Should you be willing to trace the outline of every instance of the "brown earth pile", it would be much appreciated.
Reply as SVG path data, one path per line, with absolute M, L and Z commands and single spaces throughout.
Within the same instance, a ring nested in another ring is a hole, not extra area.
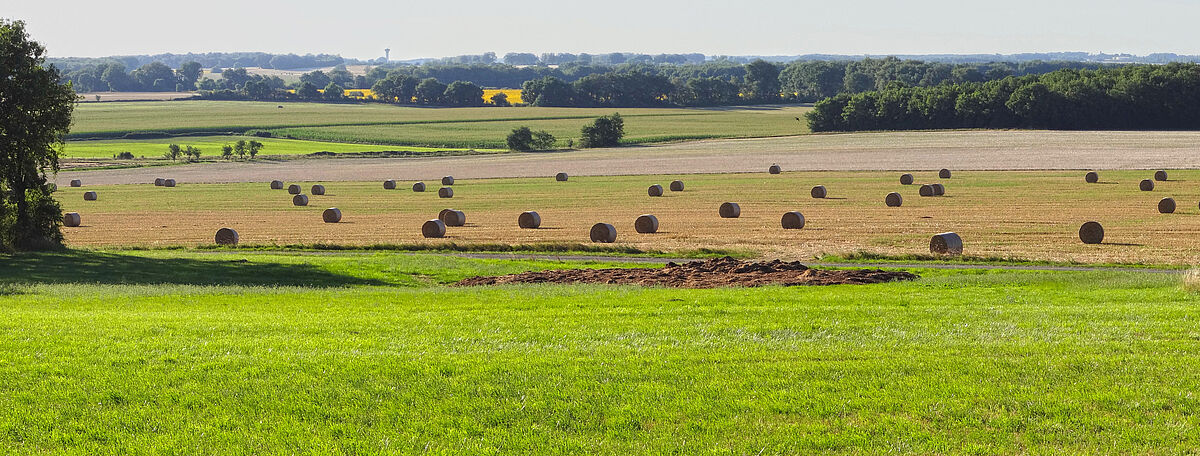
M 819 270 L 810 268 L 799 262 L 785 262 L 778 260 L 766 262 L 750 262 L 725 257 L 702 261 L 695 261 L 682 264 L 668 263 L 664 268 L 630 268 L 533 271 L 503 276 L 469 278 L 458 282 L 457 286 L 472 286 L 517 283 L 583 283 L 628 284 L 682 288 L 711 288 L 733 286 L 750 287 L 770 285 L 796 286 L 803 285 L 869 284 L 918 279 L 917 275 L 901 271 L 865 270 Z

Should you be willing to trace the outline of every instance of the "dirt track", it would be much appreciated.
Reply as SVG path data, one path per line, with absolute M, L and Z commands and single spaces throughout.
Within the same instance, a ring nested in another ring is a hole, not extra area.
M 837 134 L 754 139 L 692 142 L 659 146 L 632 147 L 553 153 L 532 153 L 405 159 L 342 159 L 267 161 L 251 163 L 216 163 L 131 169 L 62 172 L 56 180 L 61 187 L 76 177 L 97 185 L 144 183 L 166 173 L 185 183 L 265 182 L 275 179 L 298 181 L 428 180 L 447 175 L 463 178 L 527 177 L 550 176 L 560 171 L 575 175 L 619 175 L 748 172 L 762 171 L 772 163 L 778 163 L 786 170 L 935 170 L 945 167 L 960 170 L 1049 169 L 1102 169 L 1199 168 L 1200 158 L 1195 146 L 1200 143 L 1200 132 L 1070 132 L 1048 131 L 946 131 Z

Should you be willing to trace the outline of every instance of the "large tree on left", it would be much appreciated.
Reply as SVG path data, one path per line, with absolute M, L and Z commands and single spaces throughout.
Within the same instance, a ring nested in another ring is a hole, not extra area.
M 62 245 L 61 223 L 62 215 L 60 206 L 51 196 L 46 172 L 55 173 L 59 170 L 59 151 L 69 129 L 76 96 L 72 88 L 60 82 L 60 74 L 55 68 L 45 65 L 45 48 L 28 37 L 23 22 L 0 20 L 0 196 L 0 250 L 32 250 L 54 248 Z

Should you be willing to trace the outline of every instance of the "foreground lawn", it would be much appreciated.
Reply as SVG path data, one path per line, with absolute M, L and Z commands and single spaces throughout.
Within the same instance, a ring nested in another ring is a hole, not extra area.
M 551 285 L 461 289 L 441 286 L 464 276 L 573 265 L 567 263 L 459 259 L 422 255 L 294 255 L 282 253 L 80 252 L 0 258 L 0 448 L 6 453 L 423 453 L 786 454 L 828 452 L 979 453 L 1181 453 L 1200 446 L 1200 372 L 1200 296 L 1182 291 L 1175 275 L 1103 272 L 1069 273 L 924 270 L 918 282 L 865 286 L 697 290 Z

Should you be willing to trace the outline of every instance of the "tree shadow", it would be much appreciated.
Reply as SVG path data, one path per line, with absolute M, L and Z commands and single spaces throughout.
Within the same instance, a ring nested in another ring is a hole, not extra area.
M 69 250 L 52 252 L 24 253 L 12 255 L 0 255 L 0 285 L 15 283 L 44 283 L 59 284 L 70 283 L 154 285 L 158 284 L 335 287 L 357 285 L 387 285 L 380 281 L 337 274 L 308 264 L 290 264 L 251 261 L 247 259 L 227 260 L 213 260 L 186 258 L 153 258 L 130 254 Z

